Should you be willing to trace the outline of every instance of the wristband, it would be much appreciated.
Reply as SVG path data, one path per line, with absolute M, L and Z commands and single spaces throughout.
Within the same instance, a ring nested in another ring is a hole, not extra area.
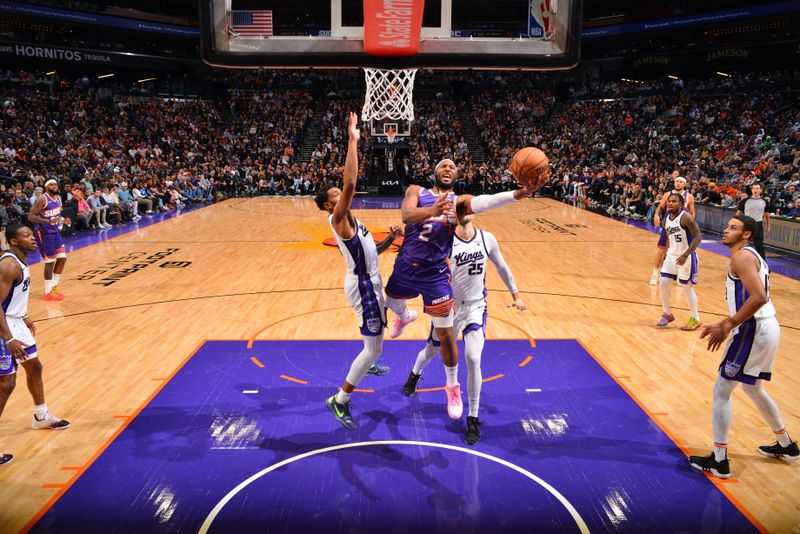
M 6 344 L 7 345 L 14 341 L 16 341 L 14 337 L 11 338 L 7 340 L 4 340 Z

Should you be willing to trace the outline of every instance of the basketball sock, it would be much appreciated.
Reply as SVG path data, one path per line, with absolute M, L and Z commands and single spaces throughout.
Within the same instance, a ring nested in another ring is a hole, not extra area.
M 46 403 L 39 405 L 34 405 L 34 415 L 36 419 L 41 421 L 46 417 L 48 413 L 48 409 Z
M 662 307 L 664 313 L 670 314 L 670 284 L 671 280 L 670 278 L 662 277 L 660 281 L 660 295 Z
M 454 366 L 450 367 L 444 366 L 446 373 L 447 378 L 446 385 L 448 387 L 454 386 L 458 384 L 457 376 L 458 370 L 458 363 Z
M 382 352 L 383 335 L 378 336 L 363 336 L 364 342 L 364 347 L 352 363 L 346 379 L 348 383 L 357 386 L 366 375 L 370 368 L 380 356 Z
M 732 395 L 738 383 L 735 381 L 729 381 L 718 375 L 713 392 L 712 424 L 713 428 L 713 435 L 715 443 L 727 444 L 730 430 L 732 423 Z
M 484 336 L 482 330 L 473 330 L 464 335 L 465 353 L 465 358 L 467 362 L 468 372 L 469 416 L 478 417 L 479 407 L 479 402 L 482 384 L 481 359 L 484 342 Z
M 776 435 L 777 440 L 781 446 L 787 446 L 792 442 L 785 430 L 785 425 L 778 407 L 763 387 L 763 382 L 759 381 L 755 385 L 743 384 L 743 391 L 748 395 L 759 411 L 764 419 Z
M 418 354 L 417 358 L 411 372 L 417 375 L 421 375 L 424 369 L 435 357 L 438 353 L 438 348 L 431 343 L 429 341 L 422 350 Z
M 45 287 L 44 293 L 48 295 L 51 291 L 54 285 L 52 280 L 49 280 L 45 279 L 44 284 L 44 289 Z
M 353 393 L 346 393 L 344 390 L 340 389 L 336 396 L 336 402 L 340 404 L 347 404 L 349 401 L 352 394 Z
M 698 302 L 696 294 L 692 285 L 690 284 L 683 284 L 682 287 L 685 298 L 688 305 L 690 309 L 690 316 L 698 320 L 700 320 L 698 308 Z
M 781 431 L 774 431 L 775 436 L 778 443 L 783 447 L 787 447 L 791 445 L 792 441 L 785 429 Z
M 396 314 L 400 320 L 405 321 L 408 317 L 408 308 L 405 300 L 401 299 L 397 299 L 387 296 L 385 302 L 386 306 Z
M 52 285 L 53 287 L 57 287 L 59 285 L 60 279 L 61 274 L 55 274 L 54 272 L 52 280 Z
M 715 443 L 713 451 L 714 453 L 715 459 L 718 463 L 724 461 L 727 457 L 727 444 Z

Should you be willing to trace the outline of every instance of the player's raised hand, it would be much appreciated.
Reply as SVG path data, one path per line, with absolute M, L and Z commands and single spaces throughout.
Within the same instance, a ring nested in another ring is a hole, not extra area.
M 448 193 L 442 193 L 431 207 L 434 213 L 434 216 L 438 216 L 443 214 L 452 212 L 455 208 L 452 201 L 448 197 Z
M 360 138 L 360 132 L 357 125 L 358 121 L 358 118 L 356 114 L 350 111 L 349 118 L 349 122 L 348 129 L 349 139 L 351 140 L 358 141 Z

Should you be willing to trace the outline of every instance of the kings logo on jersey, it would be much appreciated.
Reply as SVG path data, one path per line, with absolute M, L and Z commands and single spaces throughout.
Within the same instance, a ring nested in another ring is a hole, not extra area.
M 379 332 L 381 327 L 381 319 L 378 317 L 367 317 L 367 327 L 370 332 L 375 333 Z

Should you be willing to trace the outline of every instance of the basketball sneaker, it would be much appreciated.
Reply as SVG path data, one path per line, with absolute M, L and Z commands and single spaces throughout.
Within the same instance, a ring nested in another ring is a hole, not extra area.
M 335 394 L 325 401 L 325 405 L 343 427 L 347 429 L 354 429 L 357 427 L 357 423 L 353 419 L 351 415 L 349 403 L 341 404 L 336 401 L 336 396 Z
M 421 379 L 421 375 L 415 374 L 412 370 L 403 386 L 402 390 L 403 396 L 410 397 L 416 393 L 417 382 Z
M 402 320 L 395 314 L 393 321 L 389 329 L 389 338 L 396 338 L 400 336 L 406 326 L 411 323 L 417 319 L 417 312 L 413 310 L 409 310 L 408 315 L 405 321 Z
M 472 445 L 476 443 L 480 440 L 480 426 L 481 424 L 478 417 L 468 416 L 467 419 L 467 428 L 465 440 L 468 445 Z
M 382 376 L 388 374 L 391 368 L 387 365 L 376 363 L 371 366 L 367 372 L 367 374 L 370 374 L 378 376 Z
M 655 325 L 659 327 L 664 327 L 671 322 L 673 322 L 675 319 L 674 315 L 670 313 L 662 313 L 661 318 L 657 324 Z
M 680 329 L 683 331 L 691 331 L 695 330 L 704 324 L 699 320 L 693 317 L 690 317 L 686 325 L 682 326 Z
M 60 287 L 58 286 L 54 286 L 51 291 L 53 293 L 61 297 L 62 301 L 64 299 L 64 295 L 63 294 L 60 290 Z
M 0 466 L 8 464 L 12 461 L 14 457 L 13 454 L 6 453 L 4 454 L 0 454 Z
M 448 414 L 451 419 L 459 419 L 463 412 L 463 404 L 461 396 L 461 391 L 460 384 L 448 387 L 445 387 L 445 391 L 447 398 L 448 404 L 447 408 Z
M 54 302 L 57 301 L 62 301 L 64 300 L 64 296 L 51 290 L 51 292 L 44 295 L 43 300 L 48 301 Z
M 717 478 L 726 479 L 730 477 L 730 472 L 729 461 L 727 458 L 720 462 L 716 461 L 713 451 L 709 456 L 689 456 L 689 462 L 692 467 L 698 470 L 710 473 Z
M 767 446 L 759 446 L 757 450 L 760 453 L 765 456 L 792 462 L 800 460 L 800 449 L 798 446 L 797 442 L 793 442 L 789 445 L 785 447 L 776 442 L 775 444 Z
M 34 429 L 43 429 L 62 430 L 68 428 L 71 422 L 55 417 L 49 411 L 44 418 L 40 420 L 34 414 L 31 426 Z

